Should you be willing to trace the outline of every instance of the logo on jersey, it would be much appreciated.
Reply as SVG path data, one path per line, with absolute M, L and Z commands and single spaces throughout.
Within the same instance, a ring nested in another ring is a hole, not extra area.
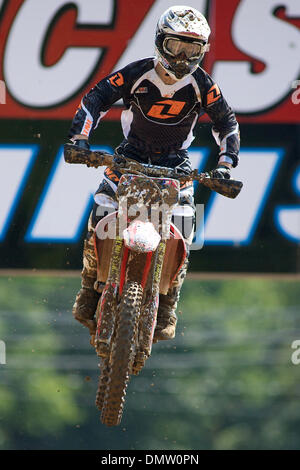
M 215 102 L 221 97 L 221 93 L 219 88 L 217 84 L 214 84 L 210 89 L 208 92 L 207 97 L 207 106 Z
M 113 86 L 118 87 L 122 86 L 124 84 L 124 80 L 123 76 L 120 72 L 116 73 L 116 74 L 109 78 L 109 81 Z
M 179 115 L 186 103 L 186 102 L 167 99 L 168 100 L 159 101 L 151 107 L 151 108 L 147 114 L 147 116 L 149 116 L 157 119 L 161 119 L 163 120 L 173 118 Z
M 148 93 L 148 87 L 139 87 L 135 92 L 135 93 L 140 94 L 144 94 Z

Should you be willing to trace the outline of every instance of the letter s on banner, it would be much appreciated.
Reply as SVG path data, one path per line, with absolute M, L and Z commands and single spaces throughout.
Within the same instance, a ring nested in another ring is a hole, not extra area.
M 276 0 L 241 0 L 237 8 L 232 25 L 232 36 L 235 46 L 241 51 L 256 59 L 260 60 L 266 65 L 264 70 L 258 73 L 251 73 L 251 63 L 244 61 L 219 61 L 214 65 L 213 76 L 237 113 L 250 113 L 262 111 L 275 105 L 290 93 L 290 84 L 299 77 L 300 36 L 298 28 L 294 25 L 275 16 L 274 12 L 278 6 L 286 7 L 285 16 L 290 17 L 300 17 L 300 0 L 284 0 L 280 3 Z M 268 40 L 266 40 L 266 30 L 268 35 Z
M 10 31 L 4 57 L 4 72 L 6 84 L 11 94 L 24 105 L 34 107 L 46 107 L 55 105 L 66 100 L 78 91 L 89 78 L 101 57 L 102 49 L 93 47 L 72 47 L 68 48 L 58 62 L 51 66 L 46 66 L 41 63 L 41 52 L 44 46 L 45 38 L 54 17 L 65 7 L 71 3 L 64 0 L 51 0 L 51 2 L 43 2 L 39 0 L 26 0 L 20 7 Z M 110 24 L 113 16 L 114 0 L 101 0 L 101 8 L 98 0 L 73 0 L 78 9 L 77 24 Z M 28 25 L 30 25 L 30 33 L 28 33 Z

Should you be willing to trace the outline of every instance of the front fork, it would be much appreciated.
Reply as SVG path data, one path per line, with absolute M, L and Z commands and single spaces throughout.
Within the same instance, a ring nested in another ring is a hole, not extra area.
M 103 291 L 97 307 L 96 314 L 97 326 L 94 344 L 98 356 L 105 357 L 109 354 L 109 346 L 114 331 L 115 321 L 118 305 L 118 301 L 121 297 L 125 281 L 134 281 L 140 283 L 144 289 L 152 264 L 152 253 L 133 253 L 125 246 L 122 238 L 116 237 L 113 244 L 112 249 L 110 267 L 108 277 Z
M 159 244 L 157 250 L 153 253 L 143 253 L 139 254 L 131 252 L 125 247 L 122 239 L 117 237 L 112 248 L 112 254 L 108 278 L 100 300 L 97 307 L 96 317 L 97 321 L 97 329 L 94 344 L 98 356 L 103 357 L 107 357 L 109 353 L 111 339 L 113 335 L 118 304 L 118 299 L 122 293 L 125 277 L 130 281 L 132 280 L 140 283 L 145 291 L 144 300 L 139 323 L 139 336 L 137 339 L 137 348 L 136 357 L 134 363 L 134 373 L 138 373 L 151 353 L 153 338 L 156 322 L 159 297 L 159 288 L 164 256 L 166 248 L 166 240 L 162 240 Z
M 153 339 L 157 318 L 157 314 L 159 302 L 159 291 L 161 275 L 166 246 L 166 240 L 162 240 L 159 244 L 157 250 L 153 255 L 152 264 L 151 276 L 148 277 L 148 281 L 145 289 L 147 298 L 144 300 L 139 325 L 139 333 L 137 350 L 132 370 L 133 373 L 137 375 L 144 365 L 146 360 L 150 357 L 152 349 Z
M 119 236 L 115 238 L 112 248 L 111 259 L 109 272 L 107 280 L 96 310 L 97 327 L 94 345 L 98 356 L 103 357 L 107 357 L 109 353 L 109 348 L 110 342 L 114 329 L 115 318 L 117 307 L 117 301 L 121 264 L 123 257 L 124 246 L 123 241 Z

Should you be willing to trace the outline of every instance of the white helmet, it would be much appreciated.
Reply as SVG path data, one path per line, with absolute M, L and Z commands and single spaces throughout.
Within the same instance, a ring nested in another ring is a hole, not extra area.
M 191 7 L 180 5 L 178 6 L 173 6 L 167 9 L 160 18 L 157 24 L 155 39 L 155 51 L 159 61 L 164 69 L 175 79 L 179 80 L 194 72 L 202 60 L 205 52 L 209 50 L 208 40 L 211 30 L 204 16 L 197 10 Z

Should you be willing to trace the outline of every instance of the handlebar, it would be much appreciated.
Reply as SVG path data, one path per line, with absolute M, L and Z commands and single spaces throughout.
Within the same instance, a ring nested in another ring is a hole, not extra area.
M 167 177 L 177 179 L 181 181 L 197 181 L 207 187 L 229 198 L 235 198 L 240 193 L 243 183 L 235 180 L 219 178 L 211 178 L 207 173 L 198 173 L 198 170 L 194 170 L 190 173 L 179 171 L 173 168 L 163 167 L 145 163 L 141 163 L 125 157 L 121 155 L 113 155 L 100 151 L 92 151 L 81 148 L 73 144 L 64 144 L 64 158 L 67 163 L 78 164 L 85 164 L 89 167 L 97 168 L 100 166 L 105 166 L 122 173 L 140 174 L 151 177 Z

